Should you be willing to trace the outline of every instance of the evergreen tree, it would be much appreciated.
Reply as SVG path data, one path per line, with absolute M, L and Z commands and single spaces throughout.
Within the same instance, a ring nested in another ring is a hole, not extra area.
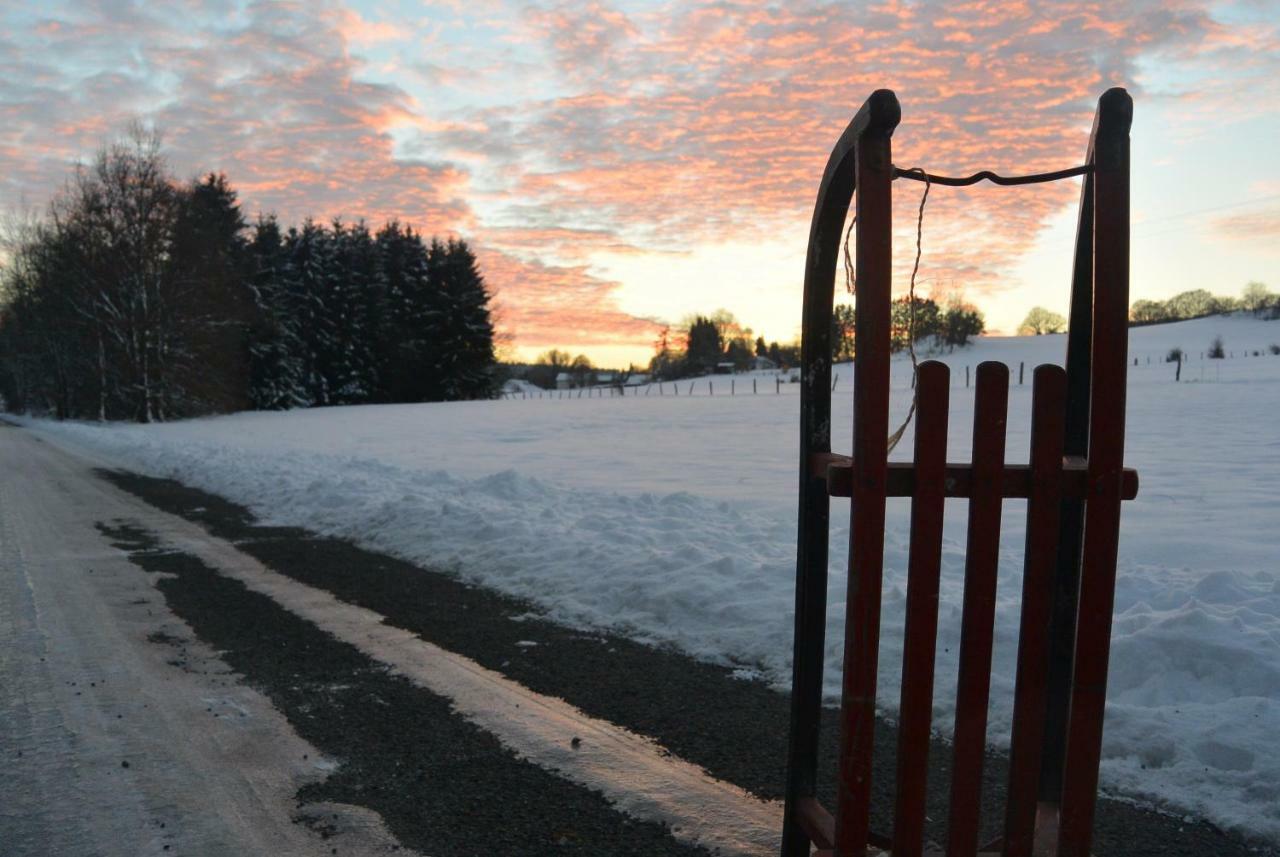
M 75 418 L 156 420 L 245 407 L 277 408 L 376 401 L 418 401 L 492 396 L 496 385 L 493 325 L 487 290 L 472 251 L 460 240 L 426 244 L 413 230 L 392 222 L 374 237 L 363 223 L 326 227 L 309 220 L 285 233 L 273 217 L 262 218 L 249 230 L 235 191 L 224 175 L 212 174 L 183 185 L 169 175 L 155 135 L 136 128 L 128 140 L 104 148 L 90 166 L 79 169 L 42 221 L 8 235 L 0 271 L 0 392 L 5 406 Z M 585 378 L 591 367 L 580 357 L 574 371 Z
M 917 342 L 928 337 L 942 334 L 942 316 L 935 301 L 928 298 L 904 296 L 893 301 L 891 307 L 891 350 L 896 352 L 907 348 L 910 342 Z
M 433 370 L 433 334 L 438 314 L 433 306 L 427 247 L 412 229 L 393 222 L 379 231 L 376 241 L 385 283 L 384 313 L 381 333 L 376 344 L 381 398 L 386 401 L 411 402 L 427 400 L 431 393 L 429 381 Z
M 266 217 L 257 222 L 249 249 L 251 270 L 250 281 L 255 303 L 255 316 L 247 336 L 250 366 L 249 397 L 253 407 L 260 409 L 286 409 L 310 405 L 304 365 L 304 343 L 299 330 L 300 317 L 296 291 L 289 288 L 292 272 L 288 249 L 275 217 Z
M 435 305 L 434 370 L 432 399 L 454 400 L 492 397 L 496 392 L 494 369 L 493 327 L 488 306 L 489 296 L 473 253 L 464 241 L 450 238 L 446 244 L 433 239 L 428 252 L 428 269 Z
M 699 315 L 695 317 L 688 329 L 686 351 L 686 358 L 690 369 L 697 371 L 713 371 L 723 354 L 723 342 L 720 329 L 713 320 Z
M 58 419 L 92 415 L 104 419 L 106 397 L 116 388 L 116 379 L 111 361 L 99 360 L 100 327 L 91 314 L 80 309 L 95 306 L 86 296 L 85 281 L 74 262 L 85 247 L 63 224 L 41 224 L 31 229 L 9 252 L 3 271 L 4 306 L 0 312 L 0 390 L 10 411 L 50 412 Z
M 249 405 L 247 393 L 249 369 L 245 335 L 254 314 L 253 292 L 248 281 L 249 253 L 244 233 L 247 226 L 234 191 L 223 174 L 210 174 L 188 188 L 179 201 L 169 258 L 173 288 L 163 308 L 168 317 L 161 321 L 169 341 L 166 355 L 170 364 L 168 378 L 175 387 L 168 391 L 171 415 L 239 410 Z
M 970 338 L 981 334 L 985 328 L 984 316 L 977 308 L 957 298 L 948 302 L 947 308 L 941 319 L 941 338 L 943 343 L 953 349 L 956 345 L 965 346 Z
M 752 357 L 752 345 L 750 339 L 745 337 L 738 337 L 729 341 L 725 349 L 724 359 L 728 362 L 732 362 L 736 371 L 742 371 L 750 368 Z
M 385 286 L 376 246 L 365 224 L 361 222 L 348 228 L 335 220 L 330 237 L 332 249 L 324 279 L 323 308 L 332 336 L 327 349 L 326 371 L 332 403 L 355 404 L 372 400 L 377 386 L 376 371 L 372 343 L 378 332 L 377 323 L 381 316 L 381 303 L 385 296 Z
M 288 296 L 287 301 L 294 314 L 301 340 L 300 363 L 304 393 L 313 406 L 333 404 L 332 388 L 333 366 L 339 361 L 336 320 L 328 308 L 327 299 L 334 266 L 332 236 L 322 227 L 308 219 L 300 230 L 291 229 L 286 239 L 288 258 L 284 288 Z

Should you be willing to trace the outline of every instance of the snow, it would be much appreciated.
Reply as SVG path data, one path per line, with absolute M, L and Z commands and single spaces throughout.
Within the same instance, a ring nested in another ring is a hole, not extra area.
M 564 622 L 612 627 L 788 686 L 794 576 L 798 386 L 761 371 L 737 376 L 735 397 L 724 377 L 681 383 L 679 396 L 647 386 L 624 396 L 313 409 L 282 413 L 251 413 L 153 426 L 32 423 L 45 436 L 231 497 L 270 520 L 343 536 L 532 599 Z M 1222 316 L 1131 330 L 1126 462 L 1140 471 L 1140 497 L 1124 507 L 1103 765 L 1103 787 L 1251 832 L 1280 839 L 1280 622 L 1280 530 L 1275 521 L 1280 492 L 1280 358 L 1267 350 L 1280 340 L 1280 322 Z M 973 396 L 964 374 L 985 359 L 1011 365 L 1009 459 L 1026 461 L 1032 366 L 1063 359 L 1065 336 L 987 338 L 941 358 L 952 367 L 951 460 L 968 460 Z M 1019 609 L 1024 505 L 1010 500 L 1004 512 L 989 739 L 1007 745 Z M 952 721 L 963 570 L 964 500 L 948 501 L 939 631 L 935 724 L 945 733 Z M 889 501 L 879 703 L 891 715 L 897 704 L 905 596 L 907 501 Z M 834 500 L 826 692 L 838 699 L 848 535 L 848 501 Z M 835 396 L 837 451 L 849 451 L 852 367 L 840 365 Z M 895 360 L 893 418 L 900 419 L 910 400 L 910 362 Z M 1189 355 L 1179 385 L 1163 356 L 1176 345 Z M 1235 356 L 1222 361 L 1199 358 L 1217 334 Z M 894 458 L 910 455 L 910 431 Z
M 503 395 L 512 395 L 516 396 L 524 394 L 541 392 L 541 389 L 534 384 L 524 379 L 509 379 L 503 384 L 502 391 Z

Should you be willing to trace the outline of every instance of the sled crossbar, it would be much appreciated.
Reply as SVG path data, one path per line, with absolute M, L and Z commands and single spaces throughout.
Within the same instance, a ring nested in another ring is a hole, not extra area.
M 782 857 L 860 857 L 874 850 L 902 857 L 1087 857 L 1091 843 L 1101 745 L 1121 502 L 1137 496 L 1138 475 L 1123 465 L 1128 303 L 1129 139 L 1132 105 L 1126 92 L 1114 88 L 1101 97 L 1083 167 L 1009 179 L 985 171 L 960 180 L 900 170 L 892 164 L 890 140 L 901 112 L 893 92 L 877 90 L 859 110 L 832 152 L 819 189 L 809 240 L 803 314 L 800 467 L 793 689 Z M 927 361 L 917 367 L 914 448 L 911 462 L 887 462 L 891 311 L 891 185 L 896 178 L 927 178 L 940 184 L 1024 184 L 1083 175 L 1065 368 L 1050 364 L 1034 368 L 1029 463 L 1006 463 L 1009 367 L 988 361 L 977 367 L 970 462 L 947 462 L 950 371 L 943 362 Z M 1003 501 L 1025 498 L 1026 533 L 1007 792 L 1000 837 L 982 843 L 983 771 L 986 749 Z M 888 832 L 874 831 L 871 804 L 887 498 L 909 498 L 911 505 L 901 689 L 892 812 L 873 820 Z M 950 794 L 945 808 L 927 807 L 945 500 L 968 500 L 958 674 L 949 762 Z M 835 804 L 831 811 L 818 800 L 818 740 L 821 715 L 831 496 L 852 498 Z M 849 203 L 857 206 L 853 456 L 831 453 L 831 327 L 835 273 Z M 945 818 L 945 827 L 928 828 L 926 809 Z
M 852 497 L 853 464 L 851 457 L 830 453 L 818 453 L 812 460 L 811 475 L 826 480 L 829 494 L 834 497 Z M 918 479 L 915 463 L 889 462 L 886 474 L 886 497 L 914 497 Z M 1063 481 L 1062 492 L 1064 498 L 1085 500 L 1088 489 L 1088 463 L 1081 458 L 1067 458 L 1061 469 Z M 1006 499 L 1031 497 L 1033 473 L 1030 465 L 1006 465 L 1001 476 L 1001 496 Z M 969 498 L 973 489 L 972 467 L 968 464 L 946 463 L 943 478 L 943 496 L 951 498 Z M 1121 478 L 1121 500 L 1132 500 L 1137 496 L 1138 476 L 1135 469 L 1123 468 Z

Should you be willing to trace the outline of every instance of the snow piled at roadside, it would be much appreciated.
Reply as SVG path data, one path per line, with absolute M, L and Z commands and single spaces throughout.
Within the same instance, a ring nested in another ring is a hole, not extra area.
M 34 424 L 38 431 L 148 473 L 169 476 L 247 504 L 266 519 L 346 537 L 535 601 L 561 622 L 609 627 L 788 684 L 794 571 L 794 394 L 755 397 L 504 402 L 316 410 L 281 414 L 248 414 L 162 426 Z M 1175 387 L 1157 358 L 1168 346 L 1192 351 L 1222 327 L 1229 346 L 1262 348 L 1280 336 L 1280 323 L 1212 319 L 1133 331 L 1131 353 L 1158 356 L 1131 371 L 1129 459 L 1143 474 L 1140 498 L 1125 507 L 1104 752 L 1103 786 L 1204 815 L 1219 824 L 1280 838 L 1280 606 L 1276 417 L 1280 415 L 1280 357 L 1189 363 L 1182 377 L 1206 382 Z M 1008 502 L 1003 529 L 990 739 L 1007 744 L 1020 602 L 1022 506 Z M 950 731 L 963 576 L 964 503 L 949 500 L 939 623 L 936 724 Z M 907 504 L 891 504 L 887 537 L 880 707 L 896 709 L 905 599 Z M 989 340 L 946 359 L 953 364 L 952 459 L 966 460 L 973 391 L 962 388 L 963 366 L 987 359 L 1032 363 L 1060 359 L 1061 337 Z M 846 502 L 834 504 L 826 691 L 838 699 L 848 535 Z M 1028 387 L 1013 387 L 1009 460 L 1025 460 Z M 906 373 L 898 366 L 895 408 L 907 401 Z

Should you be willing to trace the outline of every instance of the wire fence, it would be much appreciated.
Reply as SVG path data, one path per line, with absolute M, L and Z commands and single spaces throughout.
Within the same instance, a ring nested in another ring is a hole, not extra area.
M 590 398 L 663 397 L 684 398 L 703 397 L 783 395 L 792 390 L 798 393 L 800 387 L 798 373 L 792 372 L 770 376 L 737 377 L 725 375 L 628 385 L 602 385 L 549 390 L 529 389 L 503 392 L 499 398 L 517 400 L 544 399 L 562 400 Z M 1220 380 L 1222 363 L 1228 361 L 1280 356 L 1280 348 L 1269 346 L 1224 351 L 1221 357 L 1210 356 L 1208 351 L 1181 354 L 1179 360 L 1169 353 L 1131 355 L 1132 367 L 1166 367 L 1170 382 Z M 972 386 L 977 364 L 952 365 L 952 385 Z M 1011 382 L 1022 387 L 1030 383 L 1031 370 L 1038 364 L 1019 361 L 1016 368 L 1010 363 Z M 842 376 L 833 374 L 832 393 L 840 387 Z M 1193 363 L 1200 364 L 1198 369 L 1187 368 Z M 909 380 L 914 387 L 914 375 Z

